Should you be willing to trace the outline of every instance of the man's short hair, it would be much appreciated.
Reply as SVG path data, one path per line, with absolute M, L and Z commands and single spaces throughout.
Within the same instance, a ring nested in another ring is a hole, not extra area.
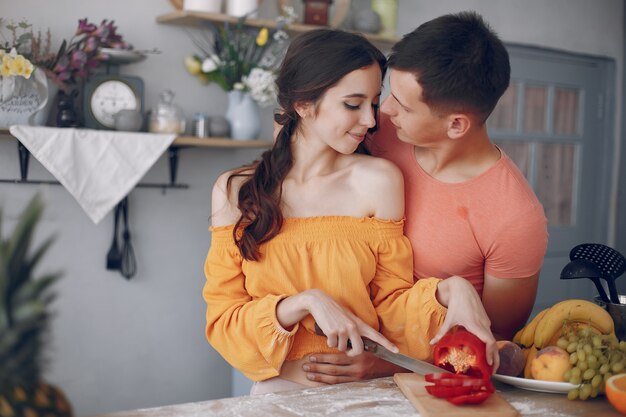
M 457 14 L 449 14 L 436 18 L 421 25 L 414 31 L 404 36 L 393 48 L 388 63 L 390 68 L 413 73 L 423 90 L 422 100 L 436 113 L 466 112 L 472 113 L 484 122 L 493 110 L 499 99 L 508 87 L 510 79 L 510 66 L 508 53 L 503 43 L 480 15 L 474 12 L 462 12 Z

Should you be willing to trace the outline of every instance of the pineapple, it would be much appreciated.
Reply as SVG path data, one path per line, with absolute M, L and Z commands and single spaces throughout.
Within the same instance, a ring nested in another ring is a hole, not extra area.
M 0 417 L 71 416 L 71 408 L 62 392 L 41 380 L 42 364 L 42 353 L 45 342 L 45 332 L 49 316 L 48 307 L 53 298 L 48 292 L 49 287 L 58 279 L 59 275 L 46 275 L 34 280 L 32 276 L 33 269 L 52 243 L 50 238 L 29 255 L 29 251 L 34 231 L 43 211 L 43 205 L 39 197 L 35 196 L 22 214 L 11 236 L 4 239 L 0 232 Z

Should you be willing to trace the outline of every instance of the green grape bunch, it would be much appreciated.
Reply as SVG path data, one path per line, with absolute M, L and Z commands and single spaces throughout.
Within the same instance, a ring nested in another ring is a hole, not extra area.
M 612 376 L 617 374 L 626 373 L 626 341 L 619 341 L 614 334 L 606 335 L 599 334 L 590 327 L 571 330 L 558 339 L 557 346 L 567 351 L 570 355 L 570 361 L 572 368 L 566 371 L 563 379 L 577 386 L 569 391 L 567 396 L 570 400 L 594 398 L 605 391 L 605 383 Z

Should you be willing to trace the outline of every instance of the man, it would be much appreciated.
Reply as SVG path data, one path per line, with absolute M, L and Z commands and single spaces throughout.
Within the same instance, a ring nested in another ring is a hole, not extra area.
M 477 13 L 466 12 L 442 16 L 423 24 L 396 44 L 389 59 L 390 75 L 390 96 L 382 103 L 380 128 L 368 147 L 373 154 L 391 160 L 401 168 L 405 179 L 406 211 L 405 233 L 412 243 L 414 255 L 414 278 L 459 275 L 470 281 L 481 296 L 496 339 L 511 339 L 514 332 L 526 322 L 534 304 L 540 271 L 547 244 L 547 221 L 542 207 L 526 180 L 508 156 L 491 143 L 487 133 L 486 120 L 509 85 L 510 71 L 508 53 L 499 39 Z M 400 369 L 366 354 L 356 359 L 341 355 L 316 354 L 303 366 L 309 378 L 320 382 L 335 383 L 387 375 Z M 444 325 L 435 342 L 448 330 Z

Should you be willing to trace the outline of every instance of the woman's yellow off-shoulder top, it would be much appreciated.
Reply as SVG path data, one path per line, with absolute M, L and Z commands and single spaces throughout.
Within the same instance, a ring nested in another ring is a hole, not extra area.
M 206 334 L 209 342 L 229 363 L 255 382 L 279 375 L 283 361 L 300 359 L 311 353 L 338 352 L 326 346 L 326 338 L 314 334 L 314 320 L 310 315 L 288 331 L 282 328 L 276 319 L 276 305 L 283 298 L 314 288 L 322 290 L 351 312 L 382 333 L 399 347 L 402 353 L 424 360 L 430 359 L 432 353 L 429 341 L 436 333 L 445 318 L 446 309 L 438 303 L 435 296 L 438 278 L 421 279 L 414 284 L 412 273 L 412 253 L 409 241 L 403 234 L 403 222 L 340 216 L 325 216 L 304 218 L 286 218 L 279 234 L 260 248 L 260 261 L 244 261 L 233 239 L 233 226 L 212 227 L 212 241 L 204 266 L 206 278 L 203 293 L 207 306 L 207 321 Z

